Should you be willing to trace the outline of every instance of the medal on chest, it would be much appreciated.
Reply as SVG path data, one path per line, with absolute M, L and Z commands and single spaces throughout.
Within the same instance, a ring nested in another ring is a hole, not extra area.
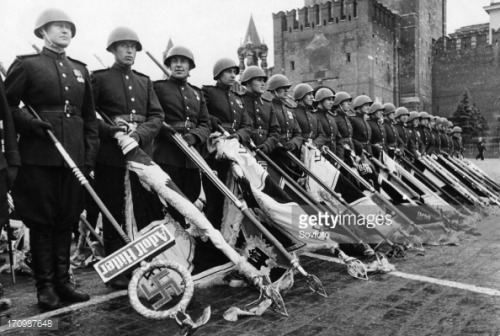
M 78 69 L 73 69 L 74 74 L 76 78 L 79 83 L 83 83 L 85 82 L 82 74 L 80 70 Z
M 241 109 L 243 109 L 243 105 L 241 100 L 239 98 L 235 98 L 235 100 L 238 105 Z
M 287 114 L 289 119 L 293 119 L 293 113 L 291 111 L 287 110 Z

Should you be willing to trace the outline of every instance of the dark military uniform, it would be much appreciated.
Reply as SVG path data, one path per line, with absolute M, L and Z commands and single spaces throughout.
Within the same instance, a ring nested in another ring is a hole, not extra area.
M 65 288 L 69 283 L 69 260 L 72 228 L 78 223 L 79 217 L 84 208 L 84 190 L 47 135 L 34 131 L 32 121 L 34 117 L 27 111 L 18 107 L 21 100 L 33 107 L 41 117 L 52 125 L 53 132 L 78 167 L 94 167 L 97 152 L 98 140 L 98 129 L 89 75 L 84 63 L 68 58 L 65 53 L 57 53 L 44 47 L 40 54 L 17 57 L 10 69 L 5 82 L 7 98 L 17 130 L 20 135 L 19 146 L 22 165 L 12 192 L 16 209 L 23 222 L 30 228 L 30 240 L 37 287 L 39 291 L 49 288 Z
M 163 116 L 163 112 L 156 97 L 149 77 L 133 70 L 128 66 L 115 63 L 111 68 L 92 72 L 92 87 L 97 111 L 103 114 L 115 122 L 121 119 L 133 125 L 137 128 L 130 134 L 149 156 L 152 152 L 152 142 L 161 127 Z M 97 192 L 116 220 L 123 225 L 125 221 L 125 176 L 127 171 L 125 158 L 116 140 L 109 131 L 110 125 L 100 119 L 99 123 L 100 143 L 95 172 L 95 184 Z M 137 175 L 133 172 L 129 172 L 133 206 L 138 231 L 147 225 L 153 220 L 152 211 L 149 206 L 154 195 L 150 195 L 140 183 Z M 121 238 L 107 218 L 103 216 L 103 235 L 105 242 L 105 250 L 107 255 L 111 254 L 123 245 Z
M 424 147 L 419 133 L 416 128 L 413 127 L 408 124 L 407 125 L 407 129 L 409 137 L 408 140 L 408 149 L 416 158 L 417 154 L 417 150 L 420 154 L 425 154 L 423 151 Z
M 353 128 L 347 115 L 340 107 L 336 109 L 336 114 L 335 118 L 342 146 L 337 146 L 337 156 L 343 160 L 346 160 L 344 152 L 344 145 L 348 145 L 351 150 L 354 150 L 354 145 L 352 141 Z
M 9 187 L 8 184 L 13 182 L 8 180 L 6 169 L 8 167 L 16 167 L 20 166 L 20 157 L 18 149 L 17 136 L 13 120 L 5 94 L 5 89 L 3 81 L 0 76 L 0 120 L 2 120 L 3 125 L 2 136 L 3 134 L 4 152 L 0 151 L 0 231 L 5 224 L 9 222 L 9 206 L 7 196 Z
M 342 138 L 339 133 L 334 113 L 330 111 L 322 109 L 317 109 L 317 115 L 320 122 L 323 130 L 325 134 L 325 144 L 330 150 L 338 155 L 340 149 L 341 151 L 341 157 L 343 157 L 343 149 Z
M 217 82 L 215 86 L 203 86 L 202 89 L 206 102 L 209 115 L 213 118 L 217 118 L 221 122 L 221 126 L 228 132 L 238 136 L 240 143 L 248 143 L 251 137 L 252 127 L 252 122 L 245 110 L 241 96 L 237 93 L 231 91 L 229 87 Z M 213 184 L 210 180 L 203 176 L 202 181 L 206 197 L 207 207 L 207 217 L 214 227 L 220 229 L 223 213 L 224 196 Z M 220 180 L 225 183 L 227 179 L 230 163 L 225 161 L 216 160 L 213 155 L 209 155 L 206 160 L 210 167 L 216 171 Z M 220 131 L 217 129 L 212 129 L 212 131 Z
M 450 133 L 446 133 L 446 135 L 448 142 L 449 150 L 446 152 L 451 155 L 454 151 L 454 143 L 452 137 Z
M 453 151 L 451 154 L 451 155 L 456 157 L 459 158 L 463 157 L 463 150 L 462 139 L 454 136 L 452 136 L 453 146 Z
M 312 140 L 313 144 L 318 148 L 321 148 L 325 143 L 325 134 L 322 128 L 321 122 L 318 119 L 315 113 L 310 110 L 312 109 L 307 107 L 303 104 L 299 103 L 296 109 L 294 110 L 297 121 L 302 132 L 302 136 L 305 141 Z
M 441 142 L 440 135 L 438 130 L 434 128 L 431 129 L 431 133 L 433 140 L 433 147 L 431 153 L 439 154 L 439 153 L 441 149 Z
M 450 152 L 450 145 L 448 137 L 444 130 L 439 130 L 440 142 L 440 146 L 441 150 L 449 154 Z
M 422 142 L 422 154 L 425 154 L 429 152 L 429 151 L 433 146 L 433 141 L 430 128 L 428 126 L 420 125 L 416 128 L 420 136 L 420 138 Z
M 377 119 L 370 118 L 367 122 L 370 125 L 371 131 L 370 143 L 372 152 L 375 158 L 380 159 L 383 150 L 387 152 L 386 145 L 386 137 L 384 125 Z
M 197 148 L 204 145 L 210 133 L 209 126 L 209 117 L 205 101 L 201 89 L 187 82 L 174 78 L 155 82 L 154 88 L 165 114 L 165 122 L 182 135 L 189 134 L 195 136 Z M 175 183 L 191 202 L 195 202 L 199 196 L 201 188 L 201 179 L 198 167 L 183 152 L 173 141 L 164 127 L 155 141 L 153 158 L 172 179 Z M 184 225 L 184 217 L 173 208 L 169 211 L 175 219 Z M 161 203 L 156 204 L 161 209 Z M 161 213 L 156 214 L 161 218 Z
M 353 132 L 353 139 L 354 148 L 356 155 L 361 156 L 364 148 L 369 154 L 372 154 L 370 143 L 371 135 L 371 128 L 367 121 L 365 120 L 363 115 L 357 115 L 348 118 L 352 126 Z
M 399 148 L 402 144 L 402 140 L 399 138 L 397 129 L 396 128 L 396 123 L 386 118 L 384 120 L 383 126 L 385 131 L 386 139 L 386 146 L 387 154 L 392 158 L 394 157 L 394 153 L 396 148 Z
M 243 96 L 243 102 L 248 116 L 252 122 L 253 126 L 251 138 L 256 146 L 264 145 L 266 148 L 265 153 L 271 153 L 275 148 L 279 141 L 280 126 L 278 122 L 274 111 L 271 102 L 264 99 L 259 95 L 247 91 Z
M 401 122 L 397 122 L 395 125 L 395 128 L 397 132 L 398 142 L 398 148 L 402 149 L 401 150 L 404 155 L 404 149 L 409 149 L 408 144 L 409 146 L 409 137 L 408 130 L 405 123 Z

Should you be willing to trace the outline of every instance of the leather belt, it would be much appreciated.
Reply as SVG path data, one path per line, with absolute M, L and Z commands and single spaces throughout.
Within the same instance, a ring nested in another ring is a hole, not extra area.
M 236 132 L 236 131 L 235 127 L 237 126 L 236 122 L 230 123 L 226 122 L 222 122 L 221 125 L 225 130 L 230 130 L 234 132 Z
M 265 135 L 269 134 L 268 133 L 268 131 L 264 129 L 260 128 L 256 129 L 252 129 L 252 134 Z
M 77 107 L 72 105 L 42 105 L 35 107 L 35 111 L 39 113 L 60 113 L 68 115 L 76 115 Z
M 142 123 L 146 121 L 146 117 L 142 115 L 134 114 L 130 113 L 132 114 L 125 114 L 121 115 L 113 116 L 113 119 L 120 118 L 127 122 L 129 122 Z
M 185 121 L 174 122 L 168 123 L 168 124 L 177 131 L 180 132 L 186 132 L 190 130 L 191 129 L 196 128 L 197 124 L 191 121 L 187 120 Z

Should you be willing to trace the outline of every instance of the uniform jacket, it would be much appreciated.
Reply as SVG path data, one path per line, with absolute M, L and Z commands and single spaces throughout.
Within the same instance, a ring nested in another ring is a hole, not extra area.
M 447 151 L 450 155 L 451 154 L 454 152 L 454 143 L 452 139 L 452 137 L 450 133 L 447 133 L 446 135 L 448 142 L 449 150 Z
M 401 145 L 401 141 L 398 136 L 398 132 L 396 128 L 396 124 L 390 120 L 388 119 L 384 119 L 384 123 L 383 124 L 385 132 L 386 138 L 386 143 L 387 147 L 393 147 L 395 148 L 400 146 Z
M 300 149 L 303 141 L 302 132 L 299 125 L 294 112 L 289 106 L 280 99 L 276 98 L 273 98 L 272 103 L 273 109 L 279 125 L 280 129 L 279 140 L 281 144 L 291 141 L 295 145 L 295 149 Z
M 367 121 L 365 121 L 363 115 L 357 115 L 348 118 L 352 126 L 353 132 L 353 143 L 355 148 L 355 152 L 358 156 L 362 154 L 363 149 L 367 151 L 368 153 L 372 154 L 370 143 L 371 135 L 371 128 Z
M 317 112 L 318 119 L 320 120 L 323 130 L 325 134 L 325 144 L 332 152 L 337 153 L 337 148 L 342 146 L 342 141 L 341 143 L 342 138 L 339 133 L 334 113 L 330 111 L 322 109 L 318 109 Z
M 209 124 L 209 117 L 205 100 L 201 89 L 192 85 L 185 81 L 180 81 L 174 78 L 158 81 L 154 83 L 154 89 L 165 114 L 165 122 L 182 134 L 188 133 L 194 135 L 197 139 L 198 146 L 204 145 L 210 133 Z M 177 167 L 183 167 L 193 169 L 197 167 L 182 151 L 172 140 L 168 134 L 168 132 L 162 131 L 158 137 L 154 144 L 153 159 L 156 162 Z
M 3 134 L 4 146 L 5 150 L 3 154 L 0 150 L 0 170 L 4 169 L 8 166 L 18 166 L 21 164 L 19 152 L 18 147 L 17 136 L 11 111 L 10 111 L 5 92 L 4 82 L 0 77 L 0 119 L 3 123 Z
M 353 151 L 354 147 L 352 140 L 353 129 L 350 121 L 346 113 L 345 113 L 340 107 L 336 109 L 336 114 L 335 119 L 337 126 L 342 145 L 347 144 Z
M 162 124 L 164 115 L 155 93 L 149 77 L 133 70 L 128 66 L 123 66 L 115 63 L 111 68 L 93 72 L 91 78 L 96 110 L 102 113 L 114 121 L 120 118 L 137 125 L 136 130 L 129 135 L 137 140 L 148 155 L 152 155 L 152 142 L 158 133 Z M 103 120 L 99 120 L 100 143 L 97 161 L 112 166 L 125 167 L 125 158 L 115 138 L 110 138 L 108 132 L 110 125 Z
M 221 121 L 223 128 L 231 134 L 236 133 L 242 143 L 247 143 L 251 136 L 252 124 L 250 119 L 245 111 L 241 95 L 232 91 L 229 87 L 217 82 L 215 86 L 203 86 L 202 89 L 206 102 L 209 115 L 217 118 Z
M 452 136 L 453 146 L 453 151 L 451 154 L 451 155 L 459 158 L 462 156 L 463 156 L 463 151 L 462 138 L 458 138 L 454 136 Z
M 408 144 L 408 149 L 412 154 L 416 156 L 417 150 L 420 154 L 424 154 L 423 149 L 424 151 L 424 147 L 419 133 L 416 128 L 412 127 L 407 124 L 407 128 L 409 137 Z
M 419 132 L 423 147 L 423 152 L 421 153 L 428 153 L 433 146 L 433 139 L 432 137 L 430 128 L 422 125 L 417 126 L 417 131 Z
M 253 127 L 251 137 L 255 145 L 258 146 L 264 143 L 268 148 L 268 153 L 272 152 L 279 142 L 280 126 L 278 122 L 272 105 L 270 101 L 266 100 L 259 95 L 247 91 L 242 97 L 245 109 L 248 116 L 252 122 Z
M 433 148 L 433 152 L 438 153 L 441 149 L 441 143 L 440 134 L 438 130 L 434 128 L 432 128 L 431 131 L 433 138 L 433 144 L 434 144 Z
M 312 112 L 311 110 L 301 103 L 299 103 L 297 107 L 294 111 L 300 128 L 302 132 L 302 136 L 304 140 L 312 139 L 313 143 L 319 148 L 325 144 L 325 134 L 315 112 Z
M 379 158 L 382 150 L 386 151 L 386 138 L 385 129 L 383 123 L 377 119 L 370 118 L 367 122 L 370 126 L 371 130 L 371 135 L 370 140 L 372 152 L 375 157 Z
M 450 146 L 448 137 L 444 131 L 443 130 L 439 130 L 440 140 L 441 150 L 444 151 L 448 153 L 450 153 Z
M 409 134 L 407 129 L 405 123 L 401 122 L 397 122 L 395 125 L 395 128 L 397 132 L 398 142 L 398 147 L 401 149 L 405 148 L 408 149 Z
M 38 136 L 32 132 L 31 121 L 34 117 L 25 109 L 20 109 L 19 105 L 21 101 L 32 106 L 42 118 L 51 124 L 55 135 L 78 166 L 86 165 L 91 166 L 95 164 L 98 146 L 98 128 L 89 74 L 84 63 L 67 57 L 65 53 L 57 53 L 44 47 L 40 54 L 18 56 L 10 68 L 5 81 L 7 99 L 11 110 L 16 129 L 20 135 L 19 148 L 22 163 L 26 164 L 46 166 L 66 166 L 63 158 L 49 138 Z

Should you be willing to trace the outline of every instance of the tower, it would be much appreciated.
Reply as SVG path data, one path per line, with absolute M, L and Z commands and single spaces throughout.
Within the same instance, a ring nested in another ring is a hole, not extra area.
M 260 67 L 265 70 L 267 69 L 267 62 L 268 48 L 266 44 L 260 40 L 252 15 L 250 19 L 246 34 L 241 45 L 238 49 L 237 53 L 238 53 L 240 72 L 241 72 L 248 66 L 256 65 Z

